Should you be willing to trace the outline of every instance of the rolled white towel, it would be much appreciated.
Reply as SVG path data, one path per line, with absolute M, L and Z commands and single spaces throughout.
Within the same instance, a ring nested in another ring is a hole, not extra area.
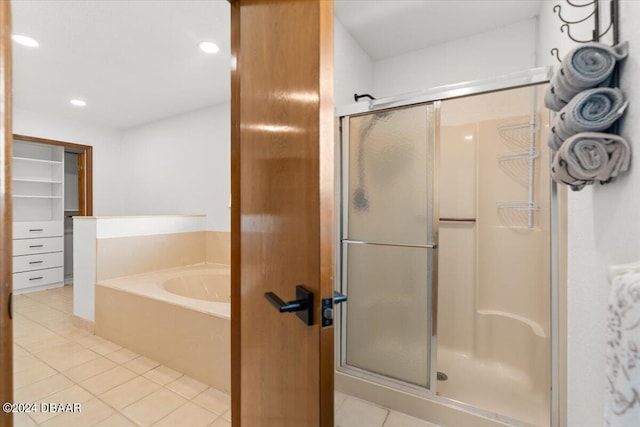
M 545 95 L 545 106 L 551 110 L 558 111 L 568 103 L 576 95 L 583 90 L 593 88 L 605 83 L 613 71 L 617 61 L 626 57 L 628 53 L 628 42 L 624 42 L 613 47 L 597 42 L 591 42 L 580 45 L 569 51 L 554 74 Z
M 597 181 L 603 184 L 611 181 L 629 169 L 631 158 L 631 150 L 627 141 L 620 136 L 606 133 L 592 132 L 583 132 L 568 138 L 561 146 L 555 155 L 551 169 L 552 177 L 556 182 L 570 186 L 572 190 L 577 191 Z
M 574 97 L 554 118 L 549 139 L 549 146 L 554 150 L 558 150 L 563 141 L 572 135 L 582 132 L 597 132 L 607 130 L 622 116 L 628 104 L 622 91 L 617 88 L 594 88 L 582 92 Z

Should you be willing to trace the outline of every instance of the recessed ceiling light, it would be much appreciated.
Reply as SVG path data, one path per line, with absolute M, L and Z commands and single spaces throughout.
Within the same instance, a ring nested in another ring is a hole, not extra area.
M 473 139 L 473 135 L 467 135 L 463 137 L 465 138 L 463 139 L 467 140 L 471 140 Z
M 72 105 L 80 107 L 83 107 L 87 105 L 85 101 L 78 99 L 71 99 L 70 102 Z
M 12 39 L 16 42 L 25 46 L 32 47 L 38 47 L 39 43 L 34 39 L 23 35 L 12 35 Z
M 219 49 L 218 45 L 212 42 L 200 42 L 199 46 L 201 50 L 207 53 L 212 53 L 210 54 L 216 53 L 220 50 Z

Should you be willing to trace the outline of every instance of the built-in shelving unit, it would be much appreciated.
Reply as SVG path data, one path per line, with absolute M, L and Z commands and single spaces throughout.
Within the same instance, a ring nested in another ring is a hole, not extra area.
M 15 140 L 13 147 L 14 152 L 12 173 L 13 195 L 13 267 L 14 291 L 19 293 L 59 286 L 63 286 L 63 242 L 64 230 L 63 226 L 64 214 L 63 208 L 64 188 L 63 147 Z

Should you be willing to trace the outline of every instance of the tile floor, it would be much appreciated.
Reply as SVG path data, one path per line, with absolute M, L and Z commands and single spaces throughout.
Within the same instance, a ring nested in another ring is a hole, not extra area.
M 82 402 L 82 412 L 78 414 L 35 413 L 15 414 L 15 427 L 48 426 L 105 426 L 231 427 L 230 396 L 158 363 L 72 325 L 72 287 L 66 287 L 15 296 L 13 300 L 14 310 L 14 402 Z M 336 405 L 336 427 L 428 427 L 433 425 L 337 392 Z

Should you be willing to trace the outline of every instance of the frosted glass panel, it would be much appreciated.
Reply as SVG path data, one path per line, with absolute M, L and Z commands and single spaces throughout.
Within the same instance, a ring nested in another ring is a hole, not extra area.
M 431 209 L 428 205 L 431 195 L 433 168 L 433 145 L 427 142 L 431 133 L 433 105 L 420 105 L 414 107 L 389 110 L 349 118 L 348 172 L 348 186 L 344 195 L 348 213 L 348 221 L 345 238 L 352 240 L 409 244 L 431 244 Z
M 345 244 L 343 248 L 347 259 L 347 292 L 349 297 L 346 316 L 346 361 L 349 365 L 425 387 L 429 387 L 430 311 L 431 264 L 432 256 L 430 249 L 420 248 L 354 244 Z

